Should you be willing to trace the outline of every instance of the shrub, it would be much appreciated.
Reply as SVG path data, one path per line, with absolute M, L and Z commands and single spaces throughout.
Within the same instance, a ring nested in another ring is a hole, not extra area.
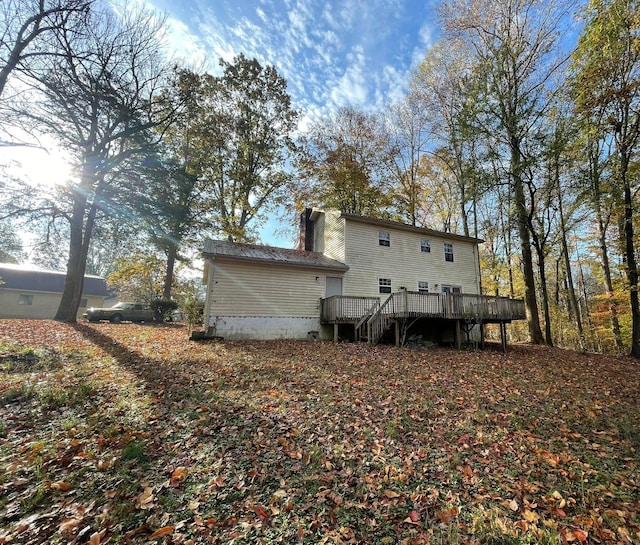
M 172 311 L 178 309 L 178 303 L 173 300 L 167 300 L 157 299 L 151 301 L 150 304 L 151 309 L 153 310 L 158 318 L 158 321 L 163 321 L 169 318 Z

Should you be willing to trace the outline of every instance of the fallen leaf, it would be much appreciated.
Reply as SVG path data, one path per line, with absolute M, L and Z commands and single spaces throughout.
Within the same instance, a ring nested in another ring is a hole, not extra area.
M 269 518 L 269 515 L 265 508 L 262 505 L 256 504 L 252 507 L 253 510 L 260 519 L 264 522 L 268 522 Z
M 458 513 L 458 509 L 454 507 L 447 509 L 436 511 L 436 515 L 438 519 L 442 522 L 446 524 L 450 523 L 453 519 L 457 517 Z
M 141 495 L 140 494 L 136 500 L 136 507 L 143 510 L 150 509 L 153 505 L 154 498 L 153 491 L 152 487 L 146 487 Z
M 103 531 L 93 533 L 90 538 L 88 544 L 89 545 L 100 545 L 102 540 L 102 539 L 106 533 L 106 529 L 101 530 Z
M 174 526 L 166 526 L 159 529 L 154 532 L 149 537 L 149 539 L 157 539 L 157 538 L 172 534 L 174 532 L 175 528 Z
M 587 541 L 588 537 L 588 532 L 585 531 L 580 529 L 575 529 L 574 528 L 573 533 L 576 538 L 579 541 L 583 543 Z

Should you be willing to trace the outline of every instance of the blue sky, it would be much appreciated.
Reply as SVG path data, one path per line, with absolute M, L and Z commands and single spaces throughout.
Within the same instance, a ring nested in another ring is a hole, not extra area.
M 312 121 L 341 107 L 350 106 L 366 110 L 375 110 L 403 96 L 412 69 L 422 60 L 437 34 L 437 23 L 431 2 L 411 0 L 255 0 L 148 0 L 153 7 L 166 13 L 169 44 L 171 49 L 194 67 L 217 73 L 219 59 L 231 60 L 239 52 L 264 64 L 273 65 L 286 80 L 295 108 L 301 112 L 300 130 L 304 130 Z M 272 236 L 277 224 L 272 219 L 261 233 L 264 244 L 291 245 L 289 238 Z

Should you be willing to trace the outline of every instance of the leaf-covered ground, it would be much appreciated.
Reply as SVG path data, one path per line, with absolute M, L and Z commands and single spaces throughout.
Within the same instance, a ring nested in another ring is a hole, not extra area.
M 511 347 L 507 356 L 496 350 L 458 352 L 446 349 L 414 351 L 392 347 L 291 341 L 264 342 L 188 341 L 188 330 L 177 325 L 91 324 L 65 325 L 49 321 L 0 320 L 0 543 L 175 543 L 360 543 L 383 544 L 406 543 L 592 543 L 621 544 L 640 543 L 640 366 L 635 360 L 528 346 Z

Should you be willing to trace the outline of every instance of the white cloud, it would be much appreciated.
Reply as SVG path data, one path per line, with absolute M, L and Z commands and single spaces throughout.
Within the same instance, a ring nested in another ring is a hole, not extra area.
M 365 75 L 365 57 L 361 47 L 357 45 L 355 49 L 347 58 L 352 61 L 346 68 L 343 75 L 334 85 L 330 92 L 330 97 L 334 105 L 338 107 L 353 106 L 365 106 L 368 95 L 367 83 Z
M 168 17 L 166 23 L 166 39 L 168 46 L 176 56 L 185 60 L 190 65 L 201 65 L 206 61 L 207 55 L 206 47 L 199 36 L 190 31 L 189 27 L 182 21 L 172 17 Z

